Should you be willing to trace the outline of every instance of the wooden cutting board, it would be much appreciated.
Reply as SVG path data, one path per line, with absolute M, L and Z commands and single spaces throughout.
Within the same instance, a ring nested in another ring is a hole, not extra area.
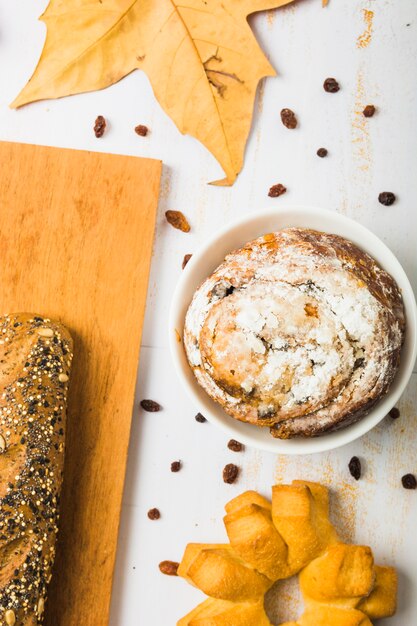
M 161 167 L 160 161 L 123 156 L 10 143 L 0 143 L 0 312 L 35 312 L 63 321 L 75 340 L 74 365 L 70 391 L 66 455 L 59 541 L 54 576 L 50 587 L 46 626 L 105 626 L 108 622 L 112 581 L 143 317 L 145 304 Z

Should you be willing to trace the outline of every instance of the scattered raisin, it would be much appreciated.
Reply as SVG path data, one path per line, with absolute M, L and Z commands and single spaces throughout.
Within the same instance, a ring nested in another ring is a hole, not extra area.
M 393 407 L 389 412 L 388 415 L 393 419 L 398 419 L 400 416 L 400 412 L 398 408 L 397 407 Z
M 101 115 L 100 115 L 95 119 L 94 130 L 95 135 L 97 138 L 101 138 L 104 134 L 106 127 L 106 122 L 105 118 Z
M 319 148 L 317 151 L 317 155 L 321 158 L 323 158 L 327 156 L 328 154 L 328 150 L 325 148 Z
M 363 111 L 363 115 L 367 118 L 373 117 L 376 111 L 376 109 L 374 105 L 367 105 L 364 109 Z
M 395 194 L 391 192 L 381 192 L 378 197 L 379 202 L 385 206 L 390 206 L 395 202 L 396 198 Z
M 140 405 L 145 411 L 150 412 L 157 412 L 161 410 L 161 405 L 155 401 L 147 399 L 145 399 L 140 402 Z
M 190 226 L 186 217 L 180 211 L 168 210 L 165 214 L 167 220 L 169 224 L 170 224 L 175 228 L 184 232 L 190 232 Z
M 353 456 L 350 461 L 348 466 L 349 468 L 350 473 L 355 480 L 359 480 L 361 476 L 361 463 L 358 457 L 354 456 Z
M 329 93 L 334 93 L 338 92 L 340 88 L 339 84 L 336 80 L 335 78 L 328 78 L 324 81 L 323 86 L 324 90 Z
M 237 441 L 238 440 L 231 439 L 227 444 L 229 449 L 235 452 L 240 452 L 244 449 L 244 445 Z
M 175 472 L 173 473 L 179 472 L 182 466 L 181 461 L 178 460 L 171 463 L 171 472 Z
M 168 561 L 163 561 L 159 564 L 159 568 L 161 572 L 162 573 L 169 576 L 178 576 L 177 571 L 179 567 L 179 563 L 166 560 Z
M 416 478 L 413 474 L 409 473 L 409 474 L 404 475 L 401 480 L 404 488 L 413 490 L 417 488 L 417 482 Z
M 286 187 L 281 184 L 276 184 L 270 187 L 268 195 L 270 197 L 278 197 L 282 195 L 287 191 Z
M 147 135 L 149 130 L 147 126 L 143 125 L 138 125 L 135 127 L 135 131 L 138 135 L 143 137 Z
M 188 263 L 192 256 L 192 254 L 185 254 L 182 263 L 182 269 L 184 269 Z
M 200 412 L 196 414 L 195 419 L 197 422 L 202 423 L 206 422 L 207 420 Z
M 147 515 L 150 520 L 159 520 L 161 515 L 160 512 L 157 508 L 153 508 L 149 510 Z
M 224 467 L 223 472 L 223 481 L 228 484 L 233 484 L 236 480 L 238 476 L 239 472 L 239 468 L 236 465 L 232 464 L 228 464 Z
M 281 110 L 281 119 L 284 126 L 289 129 L 295 129 L 297 126 L 297 119 L 294 113 L 291 109 L 287 108 L 285 108 Z

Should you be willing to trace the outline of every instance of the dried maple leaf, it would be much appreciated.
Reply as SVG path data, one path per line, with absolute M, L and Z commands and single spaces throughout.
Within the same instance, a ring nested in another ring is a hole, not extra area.
M 51 0 L 41 19 L 47 26 L 47 37 L 39 63 L 31 79 L 11 106 L 18 107 L 30 102 L 105 88 L 136 69 L 143 69 L 150 79 L 156 98 L 181 132 L 194 136 L 208 148 L 224 169 L 227 178 L 218 184 L 232 184 L 242 167 L 244 150 L 250 127 L 256 89 L 261 77 L 275 75 L 274 70 L 262 52 L 247 22 L 247 15 L 287 4 L 293 0 Z

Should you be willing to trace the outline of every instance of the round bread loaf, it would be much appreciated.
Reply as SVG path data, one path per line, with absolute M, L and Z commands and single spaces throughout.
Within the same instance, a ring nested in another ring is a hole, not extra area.
M 306 229 L 290 228 L 263 236 L 228 255 L 225 260 L 197 290 L 187 312 L 184 331 L 184 344 L 189 363 L 200 385 L 233 418 L 271 429 L 273 437 L 314 436 L 349 425 L 364 416 L 387 391 L 398 368 L 405 327 L 404 309 L 400 292 L 394 280 L 368 255 L 351 242 L 339 236 Z

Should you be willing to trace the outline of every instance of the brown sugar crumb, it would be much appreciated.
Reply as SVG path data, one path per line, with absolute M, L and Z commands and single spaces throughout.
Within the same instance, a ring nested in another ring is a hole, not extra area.
M 188 263 L 192 256 L 192 254 L 185 254 L 182 263 L 182 269 L 184 269 Z
M 175 228 L 184 232 L 190 232 L 190 226 L 187 219 L 182 212 L 173 210 L 168 210 L 165 214 L 167 221 L 171 225 Z
M 140 402 L 140 405 L 145 411 L 150 412 L 156 412 L 160 411 L 162 407 L 161 406 L 158 402 L 152 400 L 146 399 L 145 399 Z
M 385 206 L 390 206 L 395 202 L 396 198 L 395 194 L 391 192 L 381 192 L 378 197 L 378 199 L 381 204 Z
M 166 560 L 167 561 L 163 561 L 159 564 L 159 568 L 161 572 L 165 575 L 172 576 L 178 576 L 177 572 L 179 567 L 179 563 L 177 562 L 170 561 Z
M 232 439 L 228 442 L 227 446 L 229 449 L 235 452 L 241 452 L 243 449 L 244 451 L 244 445 L 237 441 L 237 440 Z
M 143 125 L 139 124 L 141 125 L 137 125 L 134 130 L 135 130 L 136 134 L 143 137 L 147 136 L 149 130 L 147 126 Z
M 195 419 L 197 422 L 202 423 L 206 422 L 207 420 L 200 412 L 196 414 Z
M 401 480 L 402 484 L 405 489 L 414 490 L 417 488 L 417 482 L 416 477 L 412 474 L 411 473 L 404 475 Z
M 287 191 L 286 187 L 281 184 L 275 184 L 269 189 L 268 196 L 271 197 L 278 197 L 282 195 Z
M 284 126 L 289 129 L 295 129 L 297 126 L 297 119 L 294 112 L 290 109 L 288 108 L 284 108 L 283 110 L 282 108 L 280 115 L 281 115 L 281 119 Z
M 224 467 L 223 472 L 223 481 L 228 484 L 233 484 L 236 480 L 238 476 L 239 472 L 239 468 L 236 465 L 232 464 L 228 464 Z
M 339 91 L 340 89 L 339 83 L 337 82 L 335 78 L 328 78 L 324 80 L 323 86 L 324 90 L 329 93 L 335 93 Z
M 182 464 L 180 460 L 179 460 L 171 463 L 171 472 L 175 473 L 180 471 Z
M 319 148 L 317 151 L 317 156 L 320 156 L 318 157 L 323 158 L 327 156 L 328 154 L 328 150 L 325 148 Z
M 348 466 L 349 468 L 350 473 L 355 480 L 359 480 L 361 476 L 361 463 L 358 457 L 354 456 L 353 456 L 350 461 Z
M 317 306 L 314 305 L 310 303 L 306 303 L 304 307 L 305 312 L 307 317 L 312 317 L 319 318 L 318 310 Z
M 364 109 L 363 111 L 363 115 L 367 118 L 373 117 L 376 111 L 376 109 L 374 105 L 367 105 Z
M 398 408 L 397 407 L 393 407 L 389 412 L 388 415 L 393 419 L 398 419 L 400 416 L 400 412 Z
M 149 510 L 147 514 L 149 519 L 152 520 L 156 520 L 160 519 L 161 515 L 159 510 L 157 508 L 153 508 Z
M 104 134 L 106 127 L 106 122 L 105 118 L 101 115 L 100 115 L 95 119 L 94 130 L 95 135 L 97 138 L 101 138 Z

